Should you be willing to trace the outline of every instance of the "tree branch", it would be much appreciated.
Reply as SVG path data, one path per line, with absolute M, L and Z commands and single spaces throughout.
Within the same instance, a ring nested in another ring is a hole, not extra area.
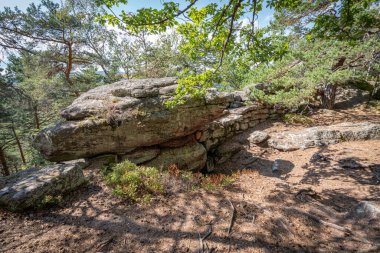
M 233 26 L 235 21 L 235 17 L 238 10 L 243 0 L 239 0 L 234 6 L 233 12 L 231 16 L 231 19 L 230 23 L 229 32 L 227 37 L 224 43 L 222 50 L 220 59 L 218 68 L 222 65 L 226 49 L 229 42 L 231 38 L 233 31 Z

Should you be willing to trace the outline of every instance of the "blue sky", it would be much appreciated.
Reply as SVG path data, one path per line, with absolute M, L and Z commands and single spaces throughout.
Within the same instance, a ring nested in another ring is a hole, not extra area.
M 155 8 L 160 8 L 162 0 L 130 0 L 127 6 L 124 5 L 114 9 L 115 12 L 118 12 L 122 10 L 129 11 L 134 11 L 140 8 L 149 6 Z M 4 7 L 13 7 L 17 6 L 19 9 L 24 10 L 32 3 L 38 4 L 39 0 L 0 0 L 0 7 L 1 11 Z M 259 26 L 262 27 L 268 24 L 274 12 L 270 9 L 266 8 L 264 3 L 264 8 L 259 14 Z M 200 0 L 197 6 L 205 5 L 211 2 L 215 2 L 215 0 Z M 181 3 L 181 6 L 186 6 L 189 2 L 181 1 L 175 1 Z M 61 0 L 54 0 L 54 2 L 59 2 L 60 4 Z

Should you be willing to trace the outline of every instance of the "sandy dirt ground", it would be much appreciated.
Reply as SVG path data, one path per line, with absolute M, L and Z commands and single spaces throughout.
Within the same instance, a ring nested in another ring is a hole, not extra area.
M 90 179 L 86 186 L 70 194 L 59 206 L 48 209 L 15 214 L 0 210 L 0 252 L 202 252 L 380 252 L 380 222 L 378 218 L 358 215 L 355 210 L 359 202 L 366 201 L 380 207 L 380 140 L 366 140 L 368 141 L 347 142 L 323 147 L 287 152 L 281 152 L 262 146 L 249 147 L 235 155 L 226 163 L 217 168 L 224 173 L 235 173 L 239 171 L 236 181 L 223 189 L 210 191 L 199 189 L 191 191 L 181 190 L 170 195 L 157 197 L 148 205 L 133 204 L 112 195 L 111 189 L 104 185 L 99 174 L 99 168 L 93 167 L 84 171 Z M 346 121 L 368 121 L 379 122 L 380 114 L 376 111 L 351 110 L 324 111 L 313 116 L 315 126 Z M 233 139 L 244 143 L 248 132 L 256 129 L 265 130 L 270 134 L 278 131 L 299 129 L 305 127 L 272 121 L 265 123 Z M 275 159 L 281 159 L 281 167 L 279 172 L 272 172 L 271 167 Z M 313 156 L 318 158 L 310 161 Z

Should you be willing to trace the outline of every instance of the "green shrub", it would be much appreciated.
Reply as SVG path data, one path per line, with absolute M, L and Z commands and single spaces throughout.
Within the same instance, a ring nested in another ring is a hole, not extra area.
M 235 175 L 230 176 L 222 174 L 202 175 L 204 174 L 180 170 L 176 164 L 168 166 L 167 170 L 162 171 L 153 167 L 147 167 L 139 166 L 127 160 L 102 170 L 103 175 L 106 179 L 107 184 L 113 188 L 113 192 L 114 194 L 131 200 L 136 202 L 149 203 L 152 197 L 152 196 L 159 195 L 169 192 L 174 192 L 178 190 L 192 191 L 199 188 L 203 188 L 207 190 L 215 190 L 230 184 L 235 181 Z
M 117 195 L 128 198 L 135 201 L 142 202 L 149 202 L 151 196 L 163 193 L 164 188 L 162 182 L 162 173 L 158 169 L 151 167 L 146 167 L 138 166 L 127 160 L 115 165 L 114 165 L 111 172 L 106 175 L 106 179 L 108 184 L 114 187 L 114 193 Z

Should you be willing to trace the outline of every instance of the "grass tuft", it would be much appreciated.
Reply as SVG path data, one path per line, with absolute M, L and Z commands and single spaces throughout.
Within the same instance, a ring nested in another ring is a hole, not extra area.
M 152 195 L 157 195 L 163 193 L 164 188 L 161 183 L 161 179 L 162 175 L 158 169 L 151 167 L 145 167 L 139 166 L 127 160 L 113 166 L 112 171 L 106 175 L 106 182 L 114 188 L 113 192 L 117 195 L 128 198 L 134 201 L 141 202 L 149 202 Z

